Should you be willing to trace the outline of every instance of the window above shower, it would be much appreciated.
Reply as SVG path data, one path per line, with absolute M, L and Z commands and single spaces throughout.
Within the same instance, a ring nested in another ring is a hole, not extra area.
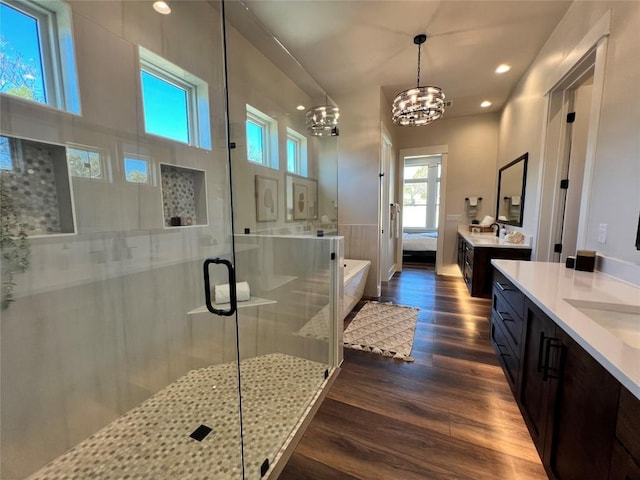
M 79 94 L 69 8 L 64 2 L 56 0 L 42 1 L 24 0 L 19 2 L 11 0 L 1 0 L 0 5 L 0 30 L 2 34 L 0 45 L 0 54 L 2 58 L 2 68 L 0 72 L 0 93 L 73 113 L 80 114 Z
M 66 152 L 69 172 L 71 176 L 96 180 L 106 180 L 105 164 L 102 151 L 89 147 L 76 145 L 67 146 Z
M 246 128 L 247 150 L 247 159 L 251 162 L 275 169 L 279 169 L 278 152 L 277 124 L 276 120 L 252 106 L 247 104 L 246 107 Z
M 207 149 L 211 149 L 211 140 L 209 114 L 208 87 L 207 83 L 174 64 L 144 48 L 139 47 L 140 63 L 140 83 L 141 87 L 145 129 L 147 133 L 190 145 Z
M 307 138 L 294 130 L 287 127 L 287 172 L 303 176 L 307 176 Z
M 153 184 L 153 178 L 149 159 L 143 156 L 130 154 L 126 154 L 123 160 L 124 164 L 125 180 L 130 183 Z

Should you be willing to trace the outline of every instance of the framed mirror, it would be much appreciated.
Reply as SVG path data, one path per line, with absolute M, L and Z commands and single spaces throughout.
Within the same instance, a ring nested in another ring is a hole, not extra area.
M 497 222 L 521 227 L 523 223 L 523 219 L 528 157 L 528 152 L 499 169 L 498 176 L 497 202 L 496 213 Z

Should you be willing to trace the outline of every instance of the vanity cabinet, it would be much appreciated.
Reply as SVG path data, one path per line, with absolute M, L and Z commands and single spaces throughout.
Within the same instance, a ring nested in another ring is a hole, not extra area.
M 458 232 L 457 255 L 457 262 L 464 280 L 472 297 L 480 297 L 491 298 L 492 271 L 491 260 L 496 259 L 530 260 L 531 254 L 531 248 L 512 248 L 508 246 L 491 246 L 487 245 L 475 246 Z
M 553 415 L 554 400 L 557 396 L 558 386 L 558 378 L 557 371 L 560 367 L 561 354 L 562 350 L 553 345 L 558 345 L 556 337 L 556 324 L 550 319 L 527 301 L 526 308 L 526 322 L 524 330 L 522 365 L 519 388 L 515 395 L 535 446 L 541 458 L 545 458 L 545 446 L 550 443 L 550 425 Z
M 590 354 L 498 271 L 494 270 L 492 299 L 491 340 L 549 478 L 559 480 L 589 479 L 594 480 L 640 480 L 640 401 L 627 390 Z
M 523 318 L 524 302 L 524 295 L 509 281 L 499 272 L 495 270 L 494 279 L 494 287 L 492 295 L 491 332 L 491 338 L 512 391 L 516 395 L 520 377 L 521 351 L 524 322 Z
M 613 452 L 609 480 L 640 480 L 640 402 L 626 388 L 621 387 L 616 426 L 616 439 L 613 446 Z

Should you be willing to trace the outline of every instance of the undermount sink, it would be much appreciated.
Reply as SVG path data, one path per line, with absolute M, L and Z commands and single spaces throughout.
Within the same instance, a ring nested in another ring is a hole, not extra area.
M 635 349 L 640 349 L 640 305 L 620 304 L 573 299 L 565 298 L 564 300 L 604 328 L 620 339 L 626 344 Z
M 506 240 L 507 239 L 501 239 L 495 236 L 487 235 L 486 236 L 482 235 L 472 235 L 473 243 L 477 245 L 506 245 L 510 246 L 514 245 L 518 245 L 520 244 L 515 244 Z

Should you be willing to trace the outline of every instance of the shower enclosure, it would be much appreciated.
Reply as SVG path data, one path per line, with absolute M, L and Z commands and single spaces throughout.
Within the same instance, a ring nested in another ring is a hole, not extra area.
M 2 277 L 0 410 L 1 478 L 211 478 L 248 479 L 275 478 L 336 373 L 341 357 L 342 239 L 336 236 L 338 136 L 318 137 L 306 133 L 305 109 L 328 102 L 326 94 L 240 2 L 190 1 L 169 2 L 170 14 L 159 14 L 152 1 L 0 0 L 3 66 L 0 81 L 0 158 Z M 233 303 L 233 287 L 224 299 L 224 284 L 242 284 Z

